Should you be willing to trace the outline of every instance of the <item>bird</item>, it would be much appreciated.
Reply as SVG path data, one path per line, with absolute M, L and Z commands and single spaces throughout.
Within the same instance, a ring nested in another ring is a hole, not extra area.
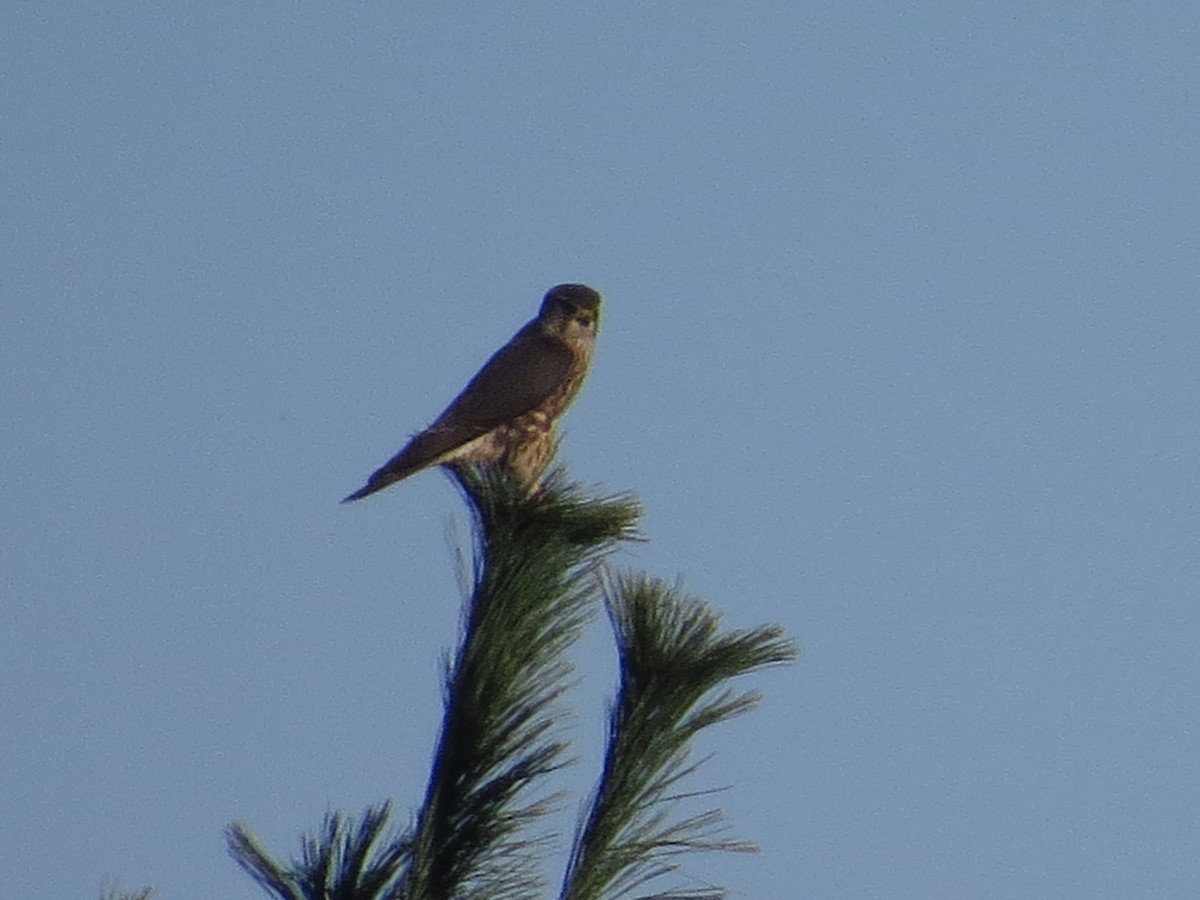
M 598 330 L 601 294 L 585 284 L 570 283 L 553 286 L 544 296 L 538 314 L 493 355 L 438 418 L 370 476 L 364 486 L 341 500 L 343 504 L 365 498 L 419 471 L 437 465 L 453 467 L 471 465 L 498 466 L 533 493 L 557 448 L 556 423 L 577 395 L 590 366 Z

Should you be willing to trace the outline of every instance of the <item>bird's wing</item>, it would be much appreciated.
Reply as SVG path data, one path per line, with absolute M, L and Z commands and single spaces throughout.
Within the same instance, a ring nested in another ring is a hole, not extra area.
M 507 344 L 493 355 L 467 386 L 430 427 L 417 435 L 401 450 L 371 476 L 366 486 L 348 497 L 343 502 L 359 499 L 381 489 L 434 462 L 445 454 L 504 423 L 533 410 L 549 397 L 568 374 L 573 358 L 570 348 L 561 342 L 542 334 L 535 323 L 530 323 Z
M 530 323 L 507 344 L 493 355 L 478 373 L 428 430 L 461 433 L 461 443 L 533 410 L 551 396 L 567 376 L 573 360 L 572 350 L 561 341 L 542 334 L 535 323 Z

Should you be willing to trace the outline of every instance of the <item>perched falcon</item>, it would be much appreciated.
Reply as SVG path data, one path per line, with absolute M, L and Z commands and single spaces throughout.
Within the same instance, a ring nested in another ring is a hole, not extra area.
M 365 486 L 342 500 L 347 503 L 368 496 L 417 471 L 435 465 L 478 464 L 499 465 L 533 490 L 556 450 L 555 423 L 578 393 L 592 357 L 598 324 L 600 294 L 584 284 L 562 284 L 547 291 L 537 316 L 494 355 L 430 427 L 413 437 L 404 448 L 370 476 Z

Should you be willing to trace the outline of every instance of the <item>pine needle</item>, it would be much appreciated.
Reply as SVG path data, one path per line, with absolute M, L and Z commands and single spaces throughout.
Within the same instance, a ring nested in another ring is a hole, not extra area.
M 301 857 L 289 866 L 284 866 L 272 859 L 240 822 L 226 829 L 227 846 L 232 857 L 269 893 L 283 900 L 373 900 L 386 897 L 411 853 L 411 840 L 403 835 L 386 841 L 390 808 L 388 802 L 367 808 L 358 824 L 338 813 L 327 813 L 319 833 L 307 835 L 303 840 Z
M 753 845 L 725 838 L 719 809 L 680 819 L 672 819 L 678 783 L 693 773 L 699 763 L 688 763 L 691 741 L 700 730 L 748 711 L 759 701 L 756 692 L 737 693 L 723 686 L 729 679 L 756 669 L 793 660 L 797 651 L 776 626 L 721 633 L 719 617 L 705 604 L 656 579 L 637 575 L 615 578 L 606 591 L 606 602 L 619 649 L 621 683 L 611 712 L 604 769 L 589 812 L 576 837 L 561 896 L 566 900 L 590 900 L 623 896 L 679 867 L 674 857 L 693 850 L 753 851 Z M 667 898 L 716 898 L 724 892 L 715 890 L 659 893 L 649 896 Z
M 554 472 L 534 495 L 494 473 L 471 469 L 458 472 L 458 482 L 476 517 L 474 583 L 461 640 L 446 677 L 446 711 L 426 799 L 418 818 L 415 856 L 402 896 L 426 898 L 485 897 L 494 900 L 530 896 L 542 885 L 538 870 L 540 841 L 523 836 L 531 823 L 552 808 L 554 797 L 532 795 L 535 785 L 566 762 L 567 743 L 555 736 L 562 712 L 558 702 L 572 670 L 564 651 L 576 640 L 595 607 L 600 561 L 623 540 L 633 536 L 639 508 L 630 497 L 589 498 Z

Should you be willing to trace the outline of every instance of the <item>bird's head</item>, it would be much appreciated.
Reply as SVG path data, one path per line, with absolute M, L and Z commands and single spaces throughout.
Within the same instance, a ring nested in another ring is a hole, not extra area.
M 550 289 L 545 296 L 537 318 L 546 332 L 569 341 L 594 338 L 598 327 L 601 296 L 597 291 L 583 284 L 561 284 Z

